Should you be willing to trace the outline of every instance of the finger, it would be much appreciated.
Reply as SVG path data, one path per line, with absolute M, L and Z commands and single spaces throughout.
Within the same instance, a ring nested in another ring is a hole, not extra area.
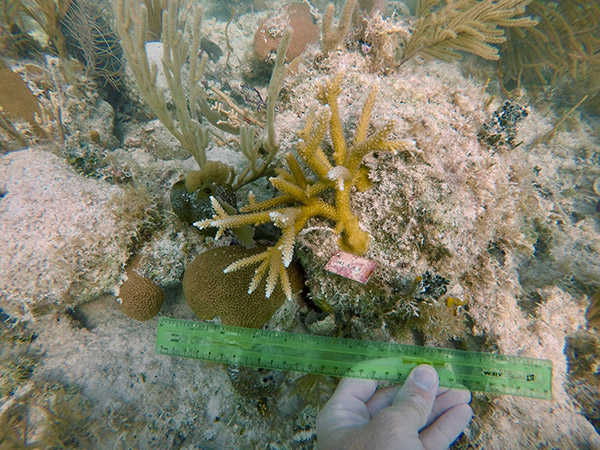
M 376 390 L 377 386 L 377 381 L 364 379 L 352 378 L 342 378 L 333 396 L 338 396 L 343 398 L 347 398 L 349 397 L 357 399 L 364 403 L 365 403 L 372 397 Z
M 374 394 L 366 403 L 367 408 L 371 417 L 372 417 L 380 411 L 390 406 L 397 394 L 401 386 L 399 385 L 396 385 L 378 389 Z
M 427 427 L 436 420 L 443 414 L 450 409 L 458 405 L 471 403 L 471 392 L 464 389 L 446 389 L 441 394 L 439 390 L 434 403 L 432 411 L 425 426 Z
M 445 387 L 438 386 L 437 396 L 439 396 L 443 394 L 449 390 L 451 388 Z
M 375 394 L 366 402 L 367 407 L 371 416 L 372 417 L 380 411 L 390 406 L 392 403 L 401 385 L 395 385 L 375 390 Z M 433 422 L 438 416 L 442 414 L 445 410 L 437 412 L 435 407 L 438 398 L 450 389 L 446 387 L 438 387 L 438 390 L 436 399 L 436 403 L 434 403 L 434 408 L 430 417 L 429 423 Z M 467 400 L 463 403 L 469 403 L 470 399 L 470 391 L 469 394 L 469 400 Z M 435 418 L 433 417 L 435 413 Z
M 370 416 L 365 403 L 373 394 L 376 390 L 377 382 L 373 380 L 358 379 L 352 378 L 343 378 L 338 385 L 336 390 L 330 399 L 321 410 L 317 417 L 317 429 L 327 430 L 331 431 L 347 427 L 353 427 L 363 425 L 369 422 Z
M 429 450 L 438 450 L 447 449 L 458 437 L 463 431 L 470 421 L 472 417 L 472 410 L 469 405 L 463 403 L 448 410 L 444 413 L 431 425 L 422 431 L 419 435 L 423 446 Z
M 399 390 L 391 406 L 378 415 L 374 419 L 383 415 L 394 415 L 392 422 L 403 425 L 403 429 L 412 430 L 416 433 L 425 426 L 427 420 L 431 413 L 438 389 L 439 379 L 436 371 L 430 365 L 419 365 L 409 375 L 405 383 Z

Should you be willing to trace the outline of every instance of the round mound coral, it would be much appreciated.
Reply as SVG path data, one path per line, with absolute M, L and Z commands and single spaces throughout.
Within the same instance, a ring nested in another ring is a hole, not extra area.
M 186 300 L 193 312 L 201 319 L 208 320 L 220 315 L 223 324 L 228 325 L 257 328 L 262 327 L 285 301 L 285 295 L 279 283 L 269 299 L 265 297 L 264 281 L 252 294 L 248 294 L 248 285 L 254 273 L 255 267 L 245 267 L 230 273 L 223 273 L 224 269 L 232 263 L 265 250 L 264 246 L 249 250 L 240 246 L 230 246 L 212 249 L 197 256 L 193 262 L 187 267 L 183 280 L 183 289 Z M 302 279 L 299 269 L 293 264 L 287 269 L 293 293 L 299 291 L 302 286 Z
M 127 274 L 127 280 L 120 286 L 118 297 L 120 301 L 120 307 L 123 313 L 134 320 L 143 321 L 149 320 L 159 312 L 164 302 L 164 292 L 159 286 L 149 279 L 138 275 L 134 270 L 129 270 Z

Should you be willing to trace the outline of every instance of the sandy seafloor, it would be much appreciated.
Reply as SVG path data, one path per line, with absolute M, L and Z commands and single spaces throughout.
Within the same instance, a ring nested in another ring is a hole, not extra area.
M 314 218 L 297 238 L 296 253 L 305 271 L 305 292 L 286 304 L 267 325 L 275 329 L 503 353 L 553 360 L 553 401 L 474 393 L 474 419 L 453 449 L 600 449 L 599 333 L 585 320 L 591 297 L 600 287 L 600 195 L 592 188 L 600 177 L 599 119 L 590 109 L 577 109 L 548 141 L 538 142 L 568 110 L 561 98 L 540 99 L 524 90 L 512 102 L 527 108 L 527 117 L 517 123 L 515 149 L 495 149 L 485 146 L 477 135 L 503 101 L 490 63 L 468 56 L 461 62 L 430 61 L 416 57 L 391 73 L 373 72 L 367 54 L 342 48 L 317 64 L 318 44 L 308 51 L 304 65 L 286 77 L 277 107 L 275 124 L 281 157 L 293 148 L 310 106 L 315 104 L 316 84 L 344 72 L 339 105 L 345 136 L 350 140 L 369 87 L 377 83 L 380 89 L 371 120 L 376 129 L 389 119 L 397 121 L 395 135 L 410 142 L 410 150 L 401 155 L 378 154 L 364 159 L 373 187 L 352 195 L 352 209 L 372 238 L 366 257 L 378 262 L 377 272 L 365 287 L 325 272 L 322 268 L 338 247 L 328 222 Z M 115 111 L 103 101 L 92 81 L 78 74 L 79 89 L 58 75 L 53 58 L 34 62 L 48 72 L 46 88 L 59 99 L 66 138 L 60 145 L 38 142 L 0 155 L 0 306 L 3 320 L 0 347 L 0 448 L 20 448 L 39 441 L 44 448 L 315 449 L 314 417 L 336 383 L 333 379 L 320 380 L 311 396 L 297 373 L 287 374 L 276 392 L 244 393 L 232 385 L 231 376 L 222 365 L 157 355 L 154 349 L 158 317 L 196 319 L 184 300 L 181 281 L 185 267 L 204 249 L 230 244 L 231 235 L 217 241 L 180 222 L 170 209 L 169 188 L 197 164 L 141 102 L 115 130 Z M 166 299 L 158 316 L 143 323 L 124 316 L 114 298 L 133 252 L 141 256 L 138 271 L 163 287 Z M 233 61 L 225 72 L 221 60 L 210 67 L 211 79 L 239 82 L 248 71 L 255 25 L 279 6 L 273 4 L 269 10 L 243 12 L 228 28 Z M 417 301 L 407 297 L 411 282 L 428 271 L 448 280 L 446 293 Z M 244 161 L 233 145 L 220 145 L 212 140 L 207 156 L 240 167 Z M 224 21 L 206 16 L 202 32 L 225 49 Z M 10 66 L 34 86 L 44 85 L 25 66 L 35 63 L 15 58 Z M 467 304 L 455 315 L 445 305 L 448 296 L 464 299 Z M 274 195 L 262 180 L 249 187 L 260 196 Z M 328 303 L 331 314 L 315 314 L 315 301 Z M 245 203 L 247 187 L 238 194 L 238 206 Z M 132 96 L 137 88 L 129 78 L 127 89 Z

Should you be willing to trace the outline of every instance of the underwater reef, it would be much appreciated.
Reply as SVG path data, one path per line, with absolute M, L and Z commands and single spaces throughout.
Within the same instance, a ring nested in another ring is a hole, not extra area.
M 9 0 L 0 7 L 0 426 L 1 448 L 229 448 L 316 449 L 315 417 L 337 383 L 335 378 L 251 369 L 155 354 L 157 317 L 169 317 L 330 336 L 441 347 L 550 359 L 553 364 L 552 401 L 474 392 L 472 423 L 451 449 L 600 448 L 598 397 L 600 390 L 598 306 L 600 302 L 600 137 L 598 132 L 599 2 L 532 0 L 315 1 L 307 3 L 256 0 L 228 2 L 184 0 Z M 341 249 L 377 264 L 365 285 L 324 268 Z

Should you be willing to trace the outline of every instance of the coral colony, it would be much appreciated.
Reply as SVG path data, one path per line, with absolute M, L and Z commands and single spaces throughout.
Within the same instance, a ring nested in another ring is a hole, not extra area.
M 335 232 L 340 235 L 338 245 L 343 250 L 360 255 L 367 251 L 370 237 L 359 226 L 357 217 L 351 212 L 350 199 L 352 189 L 366 190 L 370 185 L 367 168 L 362 165 L 363 157 L 375 151 L 395 151 L 409 146 L 407 142 L 387 140 L 394 128 L 393 122 L 386 123 L 382 128 L 367 136 L 372 108 L 375 102 L 376 88 L 371 90 L 363 107 L 353 140 L 348 143 L 343 134 L 337 99 L 341 91 L 340 86 L 342 74 L 318 86 L 318 100 L 323 106 L 320 110 L 309 113 L 304 129 L 298 133 L 300 137 L 296 150 L 301 160 L 318 178 L 311 182 L 297 158 L 289 152 L 285 157 L 288 170 L 278 169 L 278 177 L 270 178 L 270 182 L 282 195 L 258 203 L 251 192 L 246 206 L 241 210 L 247 214 L 229 216 L 213 197 L 212 202 L 217 213 L 213 218 L 195 223 L 199 228 L 218 227 L 217 238 L 222 235 L 225 229 L 271 222 L 281 230 L 281 238 L 272 246 L 263 252 L 233 263 L 224 270 L 228 272 L 253 264 L 259 264 L 249 288 L 249 293 L 253 292 L 265 275 L 267 275 L 266 294 L 267 299 L 280 279 L 287 297 L 291 300 L 291 291 L 286 270 L 292 260 L 294 243 L 297 235 L 305 226 L 309 219 L 315 216 L 322 216 L 333 222 Z M 334 164 L 330 162 L 322 147 L 325 134 L 328 129 L 332 138 Z M 328 203 L 318 196 L 329 189 L 334 190 L 334 203 Z M 292 203 L 286 207 L 280 206 Z

